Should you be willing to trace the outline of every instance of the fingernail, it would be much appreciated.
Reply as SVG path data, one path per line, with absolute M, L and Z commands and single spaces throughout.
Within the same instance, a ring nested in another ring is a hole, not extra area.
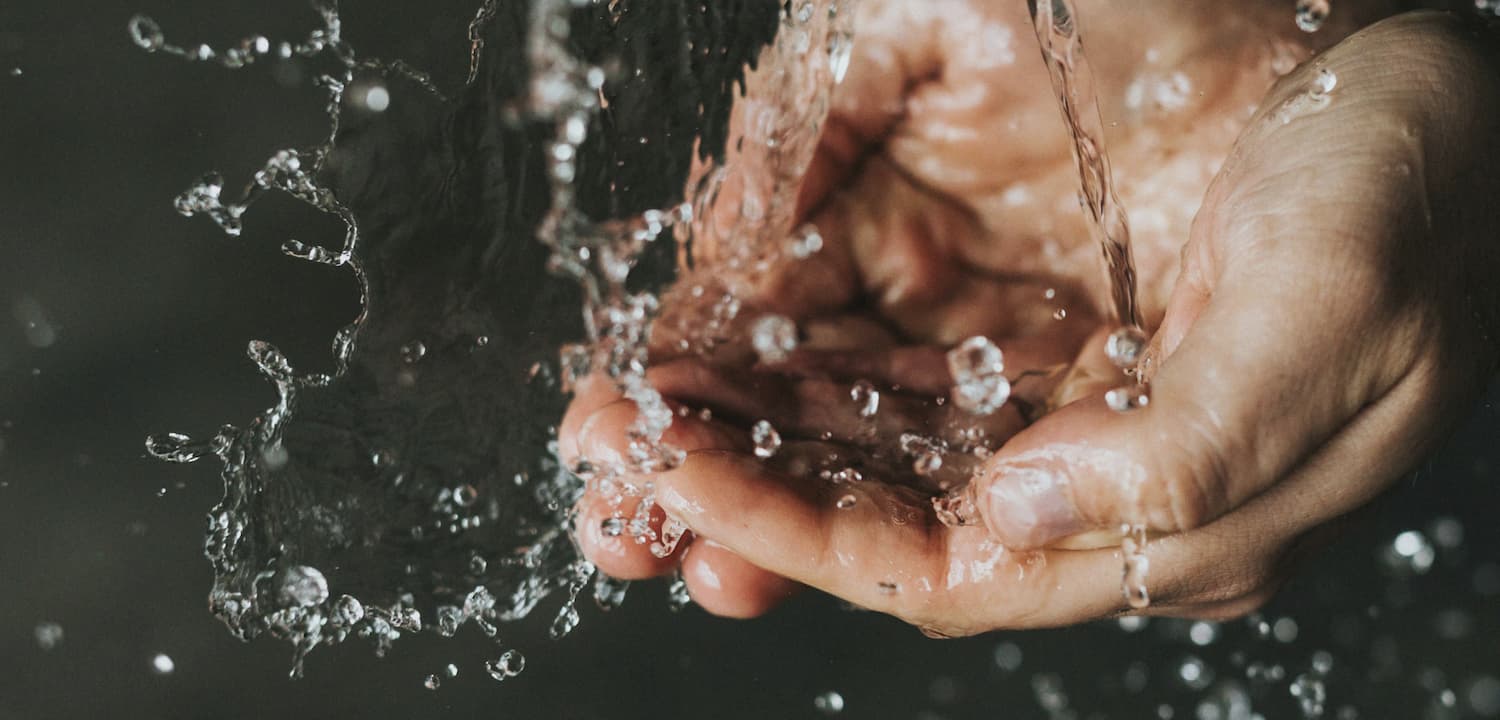
M 979 506 L 988 530 L 1004 545 L 1017 548 L 1036 548 L 1051 541 L 1088 529 L 1072 504 L 1066 477 L 1035 467 L 1000 466 L 994 470 L 988 487 L 982 490 Z

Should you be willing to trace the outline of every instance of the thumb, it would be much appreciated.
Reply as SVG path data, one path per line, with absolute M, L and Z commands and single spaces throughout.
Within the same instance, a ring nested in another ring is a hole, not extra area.
M 1165 534 L 1202 526 L 1255 496 L 1302 462 L 1376 395 L 1388 388 L 1357 345 L 1364 333 L 1352 330 L 1362 324 L 1327 305 L 1322 315 L 1295 310 L 1307 306 L 1295 270 L 1282 269 L 1280 285 L 1255 271 L 1223 279 L 1211 293 L 1197 271 L 1187 267 L 1175 290 L 1162 326 L 1148 351 L 1149 404 L 1126 413 L 1113 410 L 1099 389 L 1045 417 L 1006 443 L 984 466 L 965 492 L 969 505 L 999 541 L 1013 548 L 1042 547 L 1079 533 L 1136 524 Z

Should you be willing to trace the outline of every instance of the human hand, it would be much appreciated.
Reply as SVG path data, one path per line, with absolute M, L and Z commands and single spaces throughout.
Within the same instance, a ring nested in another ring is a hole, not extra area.
M 696 600 L 721 614 L 755 615 L 790 590 L 788 577 L 945 634 L 1072 622 L 1124 611 L 1116 550 L 1036 550 L 1083 531 L 1139 523 L 1166 535 L 1150 543 L 1152 612 L 1212 616 L 1240 613 L 1266 599 L 1296 538 L 1367 501 L 1431 446 L 1494 364 L 1494 349 L 1482 334 L 1496 304 L 1480 273 L 1495 266 L 1482 238 L 1498 226 L 1494 215 L 1469 206 L 1487 178 L 1461 172 L 1494 161 L 1477 155 L 1493 132 L 1478 121 L 1494 116 L 1494 90 L 1476 82 L 1493 63 L 1451 21 L 1435 16 L 1409 16 L 1383 24 L 1345 43 L 1276 85 L 1203 201 L 1174 287 L 1160 252 L 1196 207 L 1165 190 L 1156 202 L 1126 192 L 1127 206 L 1154 212 L 1158 223 L 1138 234 L 1148 322 L 1161 324 L 1149 355 L 1153 405 L 1125 417 L 1105 410 L 1097 383 L 1083 383 L 1083 397 L 1016 435 L 985 463 L 971 486 L 982 528 L 936 524 L 917 496 L 872 481 L 836 487 L 748 457 L 748 434 L 721 420 L 776 416 L 799 432 L 829 426 L 839 398 L 819 377 L 736 379 L 685 361 L 660 367 L 653 377 L 666 395 L 726 410 L 719 420 L 680 419 L 671 433 L 690 454 L 682 467 L 656 477 L 659 501 L 700 537 L 682 556 L 658 560 L 628 546 L 613 554 L 590 532 L 587 500 L 580 526 L 585 549 L 608 573 L 649 575 L 680 561 Z M 974 267 L 973 246 L 1013 250 L 1047 231 L 995 232 L 995 190 L 932 192 L 909 170 L 883 182 L 867 160 L 815 217 L 834 230 L 826 267 L 854 266 L 855 288 L 907 339 L 943 346 L 971 333 L 1079 350 L 1085 338 L 1015 321 L 1036 304 L 1012 284 L 953 282 L 955 268 Z M 845 416 L 840 448 L 877 449 L 899 426 L 941 433 L 954 425 L 934 404 L 914 404 L 867 428 Z M 577 403 L 562 433 L 591 455 L 618 446 L 627 408 Z M 1082 282 L 1092 246 L 1065 253 L 992 251 L 1013 267 L 1033 267 L 1042 283 Z M 1173 154 L 1212 158 L 1226 125 L 1202 120 L 1234 117 L 1211 100 L 1239 97 L 1248 80 L 1202 101 L 1194 128 L 1208 128 Z M 1309 88 L 1325 65 L 1338 79 L 1329 107 L 1283 124 L 1277 113 Z M 920 363 L 878 361 L 856 370 L 898 369 L 880 381 L 932 388 L 932 353 L 906 348 Z M 979 218 L 967 233 L 925 224 L 906 237 L 911 218 L 938 218 Z M 1393 56 L 1422 71 L 1395 78 L 1379 71 Z M 879 193 L 904 182 L 926 191 L 896 202 Z M 799 389 L 782 408 L 763 402 L 773 387 Z M 1129 168 L 1132 148 L 1162 148 L 1126 139 L 1115 165 Z M 855 354 L 818 358 L 835 378 Z M 899 157 L 904 135 L 888 131 L 883 158 Z M 932 178 L 987 177 L 936 165 Z M 1146 175 L 1134 186 L 1169 187 L 1173 178 Z M 1187 210 L 1172 214 L 1160 202 L 1174 197 Z M 973 287 L 949 297 L 930 288 Z M 844 509 L 832 499 L 847 494 L 858 500 Z M 1014 424 L 993 429 L 999 439 L 1020 428 Z M 1012 155 L 994 171 L 1025 165 Z M 807 305 L 833 311 L 836 299 Z

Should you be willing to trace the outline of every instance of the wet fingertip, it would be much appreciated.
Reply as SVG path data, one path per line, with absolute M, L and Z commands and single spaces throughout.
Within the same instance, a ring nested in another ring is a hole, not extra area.
M 974 487 L 972 501 L 992 536 L 1008 547 L 1019 549 L 1031 549 L 1046 546 L 1051 542 L 1089 529 L 1075 509 L 1067 487 L 1067 476 L 1044 469 L 1022 466 L 1001 466 L 986 473 L 985 479 Z
M 722 617 L 741 619 L 753 618 L 765 614 L 794 594 L 798 586 L 792 582 L 749 563 L 720 544 L 700 540 L 684 558 L 681 570 L 690 595 L 707 612 Z
M 670 571 L 686 548 L 686 539 L 674 556 L 659 558 L 652 554 L 647 543 L 637 543 L 636 538 L 626 533 L 611 533 L 604 530 L 605 522 L 616 515 L 611 509 L 599 504 L 592 504 L 581 509 L 575 528 L 575 536 L 585 557 L 607 575 L 624 580 L 638 580 L 661 576 Z M 653 527 L 659 527 L 661 513 L 653 511 Z

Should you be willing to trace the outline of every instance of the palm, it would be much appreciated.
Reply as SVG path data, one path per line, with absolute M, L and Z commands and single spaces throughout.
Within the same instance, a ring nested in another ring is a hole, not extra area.
M 706 537 L 740 537 L 736 552 L 775 561 L 759 569 L 718 545 L 695 544 L 683 566 L 698 600 L 728 614 L 755 614 L 785 587 L 777 576 L 796 577 L 852 601 L 889 611 L 946 634 L 971 630 L 998 613 L 1032 625 L 1113 612 L 1109 555 L 1049 551 L 1020 555 L 1006 552 L 980 528 L 938 525 L 923 497 L 898 488 L 914 479 L 899 436 L 912 432 L 956 446 L 977 426 L 992 447 L 1024 427 L 1016 406 L 979 420 L 938 401 L 949 383 L 941 358 L 948 347 L 974 334 L 990 337 L 1006 352 L 1008 377 L 1080 360 L 1073 397 L 1120 378 L 1088 370 L 1103 357 L 1088 340 L 1107 324 L 1098 249 L 1089 239 L 1075 198 L 1076 172 L 1022 4 L 961 0 L 933 4 L 869 1 L 861 5 L 859 43 L 798 201 L 800 216 L 818 225 L 826 244 L 814 257 L 775 269 L 751 305 L 794 316 L 805 331 L 804 353 L 774 373 L 682 360 L 658 365 L 651 377 L 663 394 L 687 405 L 714 409 L 713 421 L 679 421 L 672 438 L 694 453 L 673 484 L 713 484 L 714 506 L 751 511 L 700 513 L 662 501 Z M 1237 16 L 1220 8 L 1128 15 L 1111 26 L 1090 26 L 1089 18 L 1107 16 L 1101 2 L 1080 2 L 1091 62 L 1109 73 L 1098 78 L 1117 184 L 1134 225 L 1142 304 L 1148 325 L 1160 321 L 1193 215 L 1251 109 L 1276 77 L 1270 68 L 1278 52 L 1300 61 L 1307 49 L 1270 43 L 1265 34 L 1243 32 L 1259 4 Z M 634 413 L 630 405 L 599 388 L 581 395 L 562 431 L 583 455 L 619 446 Z M 659 573 L 682 558 L 652 559 L 627 544 L 587 535 L 608 509 L 585 500 L 580 527 L 605 571 L 632 577 Z M 760 418 L 774 422 L 789 443 L 771 463 L 782 479 L 771 483 L 750 451 L 748 426 Z M 862 467 L 865 483 L 817 482 L 817 459 L 831 454 Z M 873 379 L 886 393 L 875 417 L 862 417 L 848 392 L 856 379 Z M 805 537 L 818 551 L 799 556 L 753 546 L 754 538 Z M 757 508 L 774 508 L 774 527 L 748 535 L 739 524 Z M 966 460 L 953 458 L 939 482 L 967 471 Z M 1030 390 L 1032 402 L 1056 389 L 1044 383 Z M 1020 578 L 1028 593 L 992 578 Z M 700 569 L 716 580 L 694 582 Z

